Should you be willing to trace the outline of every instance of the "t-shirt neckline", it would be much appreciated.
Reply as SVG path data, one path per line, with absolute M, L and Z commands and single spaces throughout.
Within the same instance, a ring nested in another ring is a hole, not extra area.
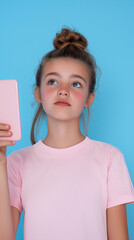
M 81 142 L 74 145 L 70 147 L 64 148 L 54 148 L 49 146 L 42 142 L 44 141 L 40 140 L 36 143 L 32 146 L 35 146 L 33 147 L 45 153 L 54 154 L 66 154 L 79 152 L 82 148 L 86 147 L 86 146 L 91 140 L 90 138 L 86 136 L 84 140 L 81 141 Z

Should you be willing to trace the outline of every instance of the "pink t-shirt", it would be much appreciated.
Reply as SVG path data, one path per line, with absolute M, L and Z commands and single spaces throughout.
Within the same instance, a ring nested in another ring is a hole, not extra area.
M 16 151 L 8 155 L 7 160 L 8 179 L 10 198 L 10 205 L 17 207 L 21 213 L 24 208 L 24 239 L 27 240 L 76 240 L 107 240 L 106 209 L 123 203 L 127 204 L 134 203 L 134 190 L 126 164 L 122 152 L 117 148 L 107 143 L 96 141 L 86 137 L 83 141 L 71 147 L 60 149 L 50 147 L 46 145 L 40 140 L 35 144 L 25 148 Z

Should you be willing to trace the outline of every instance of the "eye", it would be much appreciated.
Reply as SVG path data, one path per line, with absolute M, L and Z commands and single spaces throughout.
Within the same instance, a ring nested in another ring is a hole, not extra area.
M 49 84 L 49 82 L 57 82 L 54 80 L 49 80 L 48 83 L 50 86 L 52 84 Z
M 80 87 L 82 86 L 79 82 L 75 82 L 75 83 L 72 84 L 77 84 L 77 83 L 81 86 Z
M 54 84 L 49 84 L 50 83 L 55 82 L 57 81 L 52 79 L 48 81 L 48 84 L 48 85 L 52 85 Z M 79 89 L 82 85 L 78 82 L 75 82 L 71 85 L 75 85 L 73 84 L 77 85 L 78 83 L 80 85 Z

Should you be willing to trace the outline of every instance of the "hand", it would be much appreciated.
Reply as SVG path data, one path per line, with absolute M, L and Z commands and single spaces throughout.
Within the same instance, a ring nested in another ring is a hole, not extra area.
M 10 126 L 8 124 L 8 128 L 6 128 L 7 124 L 1 123 L 0 124 L 0 164 L 4 164 L 3 163 L 5 164 L 7 160 L 6 156 L 7 146 L 10 146 L 15 144 L 16 143 L 10 140 L 1 140 L 1 137 L 5 137 L 9 136 L 8 137 L 12 136 L 12 132 L 10 130 Z M 10 136 L 8 133 L 10 132 Z

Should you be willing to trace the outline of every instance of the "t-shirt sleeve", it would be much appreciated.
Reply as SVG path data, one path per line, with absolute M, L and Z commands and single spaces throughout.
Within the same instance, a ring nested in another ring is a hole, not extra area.
M 16 155 L 15 152 L 10 154 L 7 157 L 7 169 L 8 181 L 9 191 L 10 201 L 10 205 L 16 207 L 20 212 L 21 213 L 23 209 L 22 205 L 21 192 L 22 188 L 22 184 L 20 170 L 20 160 L 18 156 L 17 158 L 17 153 Z
M 134 190 L 133 186 L 128 170 L 124 157 L 122 153 L 118 148 L 114 147 L 111 152 L 111 153 L 109 157 L 108 174 L 107 181 L 107 208 L 122 204 L 127 204 L 134 203 Z

